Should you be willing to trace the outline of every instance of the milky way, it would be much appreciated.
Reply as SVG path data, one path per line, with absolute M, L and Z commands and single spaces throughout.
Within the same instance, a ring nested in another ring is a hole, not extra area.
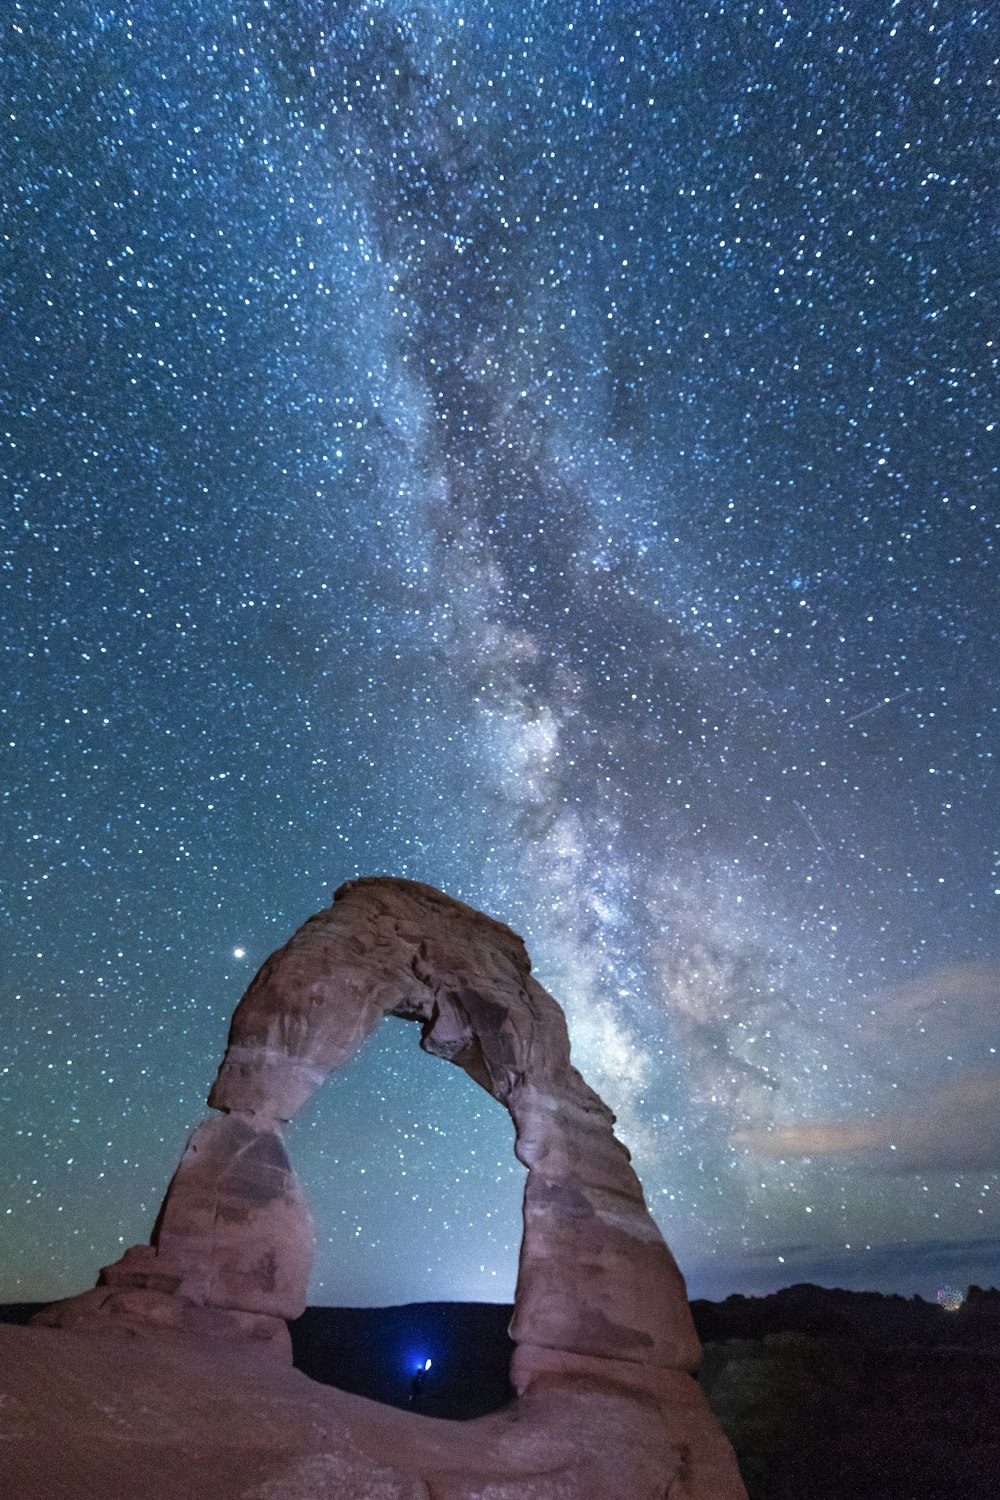
M 5 933 L 0 1297 L 69 1294 L 148 1230 L 187 1131 L 199 1120 L 233 1007 L 261 960 L 355 873 L 393 873 L 432 882 L 523 932 L 540 978 L 567 1009 L 578 1066 L 615 1108 L 655 1214 L 697 1293 L 760 1289 L 803 1279 L 931 1293 L 942 1280 L 1000 1280 L 1000 955 L 997 829 L 997 15 L 938 3 L 712 5 L 264 0 L 21 4 L 5 11 L 0 248 Z M 288 1134 L 318 1225 L 314 1301 L 365 1302 L 512 1294 L 522 1183 L 506 1115 L 457 1071 L 418 1053 L 414 1028 L 390 1021 L 350 1071 L 330 1081 Z

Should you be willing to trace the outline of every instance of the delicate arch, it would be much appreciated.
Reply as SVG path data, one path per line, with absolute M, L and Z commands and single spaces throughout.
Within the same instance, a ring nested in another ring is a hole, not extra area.
M 285 1346 L 281 1321 L 303 1311 L 312 1252 L 312 1223 L 282 1141 L 282 1128 L 332 1070 L 345 1064 L 386 1014 L 420 1022 L 422 1049 L 458 1065 L 508 1110 L 515 1126 L 517 1157 L 528 1169 L 524 1200 L 524 1224 L 511 1333 L 517 1347 L 511 1376 L 522 1391 L 537 1374 L 588 1368 L 597 1361 L 610 1377 L 646 1385 L 657 1371 L 690 1370 L 700 1354 L 680 1273 L 649 1212 L 627 1151 L 613 1134 L 613 1115 L 572 1066 L 565 1018 L 555 1000 L 533 979 L 524 943 L 511 929 L 423 884 L 392 878 L 365 878 L 342 885 L 330 907 L 310 919 L 262 966 L 234 1013 L 226 1052 L 208 1098 L 214 1111 L 192 1135 L 164 1199 L 150 1246 L 136 1247 L 103 1273 L 95 1291 L 51 1310 L 46 1320 L 64 1323 L 103 1318 L 232 1332 Z

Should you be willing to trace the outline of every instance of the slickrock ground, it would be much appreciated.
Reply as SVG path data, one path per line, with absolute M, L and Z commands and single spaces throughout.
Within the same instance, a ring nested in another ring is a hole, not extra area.
M 499 1413 L 467 1423 L 445 1422 L 389 1408 L 320 1385 L 265 1354 L 250 1354 L 226 1341 L 130 1337 L 0 1325 L 0 1493 L 8 1500 L 279 1500 L 614 1500 L 625 1495 L 650 1500 L 717 1500 L 732 1491 L 688 1470 L 684 1459 L 691 1443 L 703 1453 L 716 1451 L 724 1479 L 731 1455 L 705 1406 L 679 1398 L 668 1423 L 653 1406 L 593 1380 L 537 1382 L 530 1393 Z

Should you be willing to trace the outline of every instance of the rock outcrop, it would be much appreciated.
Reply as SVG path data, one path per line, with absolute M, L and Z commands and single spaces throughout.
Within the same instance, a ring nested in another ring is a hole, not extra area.
M 558 1397 L 558 1411 L 574 1392 L 599 1392 L 619 1406 L 622 1431 L 646 1423 L 650 1452 L 662 1445 L 662 1471 L 639 1488 L 572 1489 L 573 1495 L 730 1500 L 743 1495 L 732 1457 L 691 1376 L 701 1354 L 681 1275 L 649 1212 L 626 1150 L 613 1134 L 613 1115 L 572 1066 L 564 1013 L 532 976 L 523 941 L 507 927 L 425 885 L 389 878 L 351 881 L 263 965 L 234 1013 L 226 1052 L 208 1100 L 216 1112 L 194 1131 L 171 1182 L 149 1246 L 136 1247 L 102 1273 L 97 1288 L 40 1313 L 38 1322 L 64 1328 L 187 1333 L 258 1345 L 287 1356 L 286 1322 L 304 1309 L 312 1243 L 311 1222 L 282 1143 L 282 1128 L 332 1070 L 345 1064 L 386 1014 L 419 1022 L 422 1049 L 461 1067 L 509 1111 L 515 1126 L 517 1156 L 528 1169 L 519 1272 L 511 1334 L 516 1346 L 510 1376 L 520 1398 Z M 559 1417 L 545 1468 L 570 1472 L 567 1418 Z M 505 1499 L 536 1493 L 489 1470 Z M 504 1465 L 495 1439 L 491 1465 Z

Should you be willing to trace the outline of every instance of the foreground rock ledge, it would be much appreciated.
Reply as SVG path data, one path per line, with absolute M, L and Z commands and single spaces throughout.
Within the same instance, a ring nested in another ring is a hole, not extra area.
M 745 1497 L 733 1457 L 692 1376 L 700 1355 L 681 1274 L 650 1215 L 627 1152 L 613 1134 L 613 1115 L 572 1066 L 564 1013 L 532 976 L 523 941 L 507 927 L 425 885 L 389 877 L 351 881 L 264 964 L 234 1013 L 227 1049 L 208 1100 L 214 1110 L 189 1140 L 156 1220 L 151 1245 L 130 1248 L 91 1291 L 42 1311 L 35 1323 L 84 1335 L 68 1344 L 39 1330 L 20 1331 L 24 1366 L 46 1380 L 89 1381 L 102 1396 L 116 1464 L 135 1467 L 130 1490 L 97 1473 L 83 1455 L 102 1423 L 91 1410 L 57 1439 L 81 1451 L 59 1480 L 23 1473 L 17 1494 L 135 1496 L 146 1483 L 168 1496 L 156 1467 L 189 1420 L 210 1447 L 228 1450 L 227 1430 L 273 1456 L 274 1472 L 261 1479 L 188 1479 L 176 1494 L 238 1500 L 354 1500 L 726 1500 Z M 331 1071 L 345 1064 L 386 1014 L 419 1022 L 422 1049 L 461 1067 L 511 1113 L 518 1159 L 528 1168 L 519 1273 L 511 1328 L 515 1401 L 500 1414 L 463 1424 L 435 1422 L 321 1388 L 283 1366 L 291 1357 L 286 1322 L 303 1311 L 312 1253 L 312 1222 L 284 1147 L 281 1129 Z M 281 1418 L 261 1411 L 308 1412 L 292 1450 Z M 142 1338 L 125 1355 L 114 1332 Z

